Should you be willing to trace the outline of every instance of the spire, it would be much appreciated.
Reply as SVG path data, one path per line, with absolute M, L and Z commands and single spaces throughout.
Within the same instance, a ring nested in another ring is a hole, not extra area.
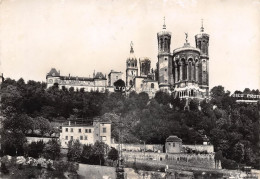
M 201 27 L 201 32 L 204 32 L 203 21 L 203 19 L 201 19 L 202 26 Z
M 130 48 L 130 53 L 134 53 L 133 47 L 133 43 L 132 40 L 130 44 L 131 50 Z
M 188 33 L 185 33 L 186 38 L 185 39 L 186 43 L 188 43 Z
M 166 29 L 165 20 L 165 15 L 164 17 L 164 22 L 163 29 Z

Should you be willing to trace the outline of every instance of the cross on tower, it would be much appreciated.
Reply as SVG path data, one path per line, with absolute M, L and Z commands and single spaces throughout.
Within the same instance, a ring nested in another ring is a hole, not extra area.
M 202 26 L 201 27 L 201 32 L 204 32 L 203 21 L 203 19 L 201 19 Z
M 166 29 L 165 20 L 165 15 L 164 17 L 164 22 L 163 29 Z

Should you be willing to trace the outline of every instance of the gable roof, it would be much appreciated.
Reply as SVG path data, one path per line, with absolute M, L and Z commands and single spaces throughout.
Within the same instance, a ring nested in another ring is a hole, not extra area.
M 48 75 L 46 76 L 60 76 L 60 74 L 55 68 L 51 68 L 50 72 L 46 74 Z

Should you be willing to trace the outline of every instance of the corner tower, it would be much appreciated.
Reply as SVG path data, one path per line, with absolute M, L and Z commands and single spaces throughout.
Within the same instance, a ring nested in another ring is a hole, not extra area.
M 164 23 L 162 31 L 157 33 L 158 47 L 158 81 L 160 90 L 169 91 L 171 87 L 173 84 L 172 65 L 172 59 L 170 51 L 171 39 L 171 32 L 167 31 L 166 32 L 165 17 L 164 19 Z
M 209 55 L 208 51 L 209 43 L 209 36 L 208 34 L 204 32 L 203 22 L 202 20 L 202 24 L 201 28 L 200 33 L 195 36 L 196 47 L 200 49 L 201 54 L 200 55 L 199 72 L 199 85 L 201 89 L 205 89 L 206 91 L 206 96 L 210 95 L 209 94 Z
M 130 48 L 130 54 L 126 61 L 126 87 L 129 89 L 132 85 L 133 87 L 135 77 L 138 75 L 137 59 L 134 54 L 133 45 L 133 44 L 131 41 Z

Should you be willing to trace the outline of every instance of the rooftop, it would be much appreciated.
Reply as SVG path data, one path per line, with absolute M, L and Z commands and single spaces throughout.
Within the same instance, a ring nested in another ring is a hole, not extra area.
M 182 142 L 182 140 L 176 136 L 174 134 L 173 136 L 169 136 L 166 140 L 166 142 Z
M 190 44 L 188 43 L 184 43 L 183 47 L 178 48 L 173 51 L 173 54 L 175 54 L 182 51 L 195 51 L 199 53 L 200 53 L 200 49 L 199 49 L 195 47 L 190 46 Z

